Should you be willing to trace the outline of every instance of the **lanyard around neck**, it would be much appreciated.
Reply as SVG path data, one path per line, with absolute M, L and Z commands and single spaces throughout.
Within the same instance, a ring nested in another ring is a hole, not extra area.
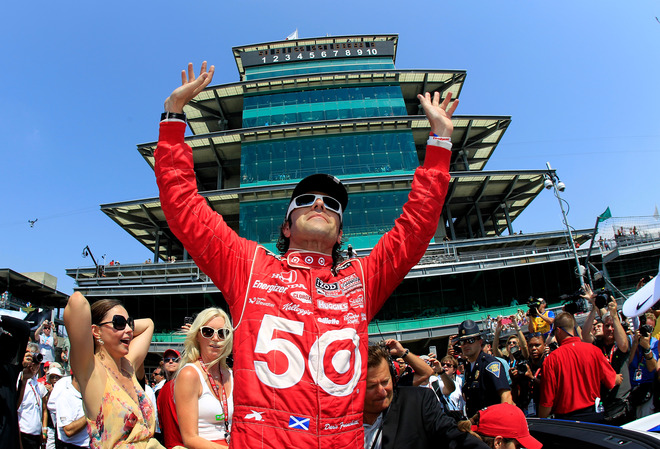
M 206 365 L 200 356 L 198 360 L 202 368 L 206 374 L 209 381 L 216 397 L 221 400 L 223 409 L 225 433 L 225 438 L 228 442 L 229 438 L 228 409 L 228 403 L 226 393 L 224 387 L 224 383 L 221 366 L 219 367 L 220 381 L 220 386 L 219 388 L 215 380 L 211 375 Z

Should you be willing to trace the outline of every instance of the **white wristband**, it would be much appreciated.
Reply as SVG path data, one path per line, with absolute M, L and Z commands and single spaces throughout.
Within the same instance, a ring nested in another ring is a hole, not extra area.
M 427 141 L 427 145 L 441 147 L 450 150 L 452 149 L 452 145 L 451 141 L 446 138 L 442 138 L 430 137 Z

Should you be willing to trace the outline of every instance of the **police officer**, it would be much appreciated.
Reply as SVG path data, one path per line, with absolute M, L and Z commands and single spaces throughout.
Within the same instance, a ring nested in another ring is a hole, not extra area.
M 465 368 L 465 380 L 463 391 L 466 402 L 466 408 L 467 416 L 472 416 L 481 409 L 489 405 L 500 403 L 513 403 L 510 389 L 502 363 L 494 357 L 482 351 L 483 340 L 477 324 L 471 320 L 466 320 L 459 325 L 458 332 L 459 343 L 464 356 L 468 362 Z

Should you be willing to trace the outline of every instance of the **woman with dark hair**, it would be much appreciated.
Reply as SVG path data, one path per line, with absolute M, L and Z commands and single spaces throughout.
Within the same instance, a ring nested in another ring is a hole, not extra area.
M 120 447 L 143 448 L 153 448 L 162 447 L 152 438 L 155 425 L 154 407 L 148 399 L 136 380 L 135 369 L 143 363 L 148 351 L 154 327 L 152 320 L 148 319 L 133 320 L 119 301 L 110 299 L 99 300 L 91 306 L 82 294 L 76 292 L 70 297 L 64 312 L 64 320 L 70 341 L 70 363 L 79 383 L 90 435 L 90 445 L 91 449 Z
M 233 329 L 226 313 L 220 308 L 207 308 L 198 314 L 187 332 L 182 355 L 174 386 L 174 398 L 181 436 L 184 444 L 188 449 L 228 447 L 233 411 L 233 375 L 226 362 L 227 358 L 232 351 Z
M 523 447 L 527 449 L 540 449 L 543 445 L 529 434 L 529 429 L 524 414 L 517 406 L 506 403 L 501 403 L 484 408 L 468 420 L 458 422 L 459 430 L 470 433 L 476 436 L 493 449 L 517 449 Z

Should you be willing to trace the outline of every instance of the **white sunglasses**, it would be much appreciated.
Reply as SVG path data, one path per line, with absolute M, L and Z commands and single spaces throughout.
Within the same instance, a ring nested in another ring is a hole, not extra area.
M 299 208 L 312 206 L 319 198 L 323 201 L 325 208 L 338 214 L 341 220 L 343 217 L 341 205 L 338 200 L 330 196 L 314 194 L 309 193 L 307 194 L 303 194 L 296 197 L 292 200 L 289 206 L 286 217 L 288 218 L 293 210 Z

